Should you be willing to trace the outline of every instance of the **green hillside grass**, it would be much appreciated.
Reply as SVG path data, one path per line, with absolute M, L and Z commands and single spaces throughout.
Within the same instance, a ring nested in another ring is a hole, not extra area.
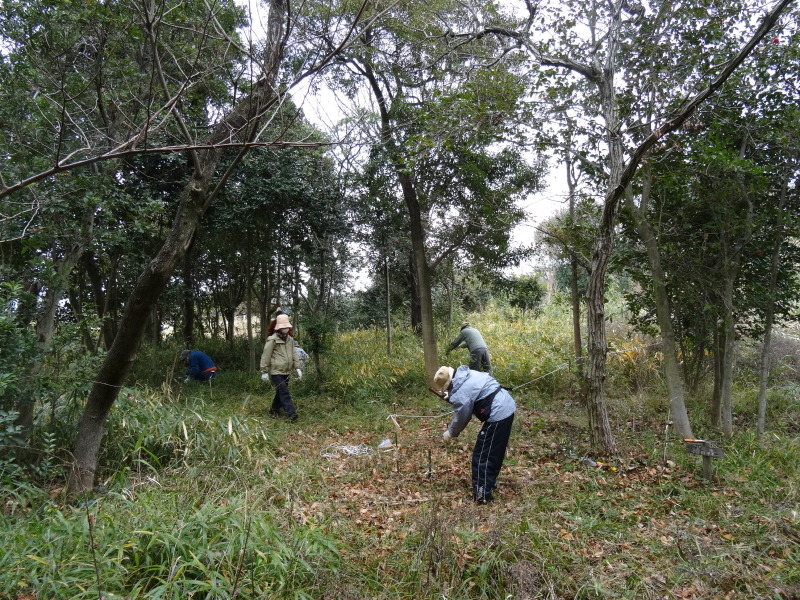
M 656 347 L 615 326 L 609 363 L 608 404 L 619 456 L 593 456 L 570 353 L 567 313 L 553 306 L 537 318 L 523 320 L 499 307 L 470 318 L 489 343 L 498 379 L 511 388 L 519 408 L 494 504 L 483 507 L 470 503 L 470 458 L 479 423 L 472 423 L 459 439 L 441 442 L 447 407 L 425 389 L 420 344 L 411 333 L 398 332 L 392 357 L 388 357 L 381 332 L 340 332 L 324 362 L 324 380 L 309 372 L 291 385 L 301 419 L 295 424 L 266 417 L 272 390 L 256 374 L 228 368 L 211 385 L 184 384 L 169 375 L 177 347 L 148 353 L 112 411 L 103 448 L 101 489 L 85 502 L 67 504 L 57 477 L 50 476 L 44 489 L 6 465 L 2 489 L 5 516 L 0 525 L 0 599 L 123 598 L 495 599 L 650 598 L 800 598 L 800 405 L 790 369 L 772 386 L 768 435 L 760 441 L 751 434 L 755 408 L 753 380 L 747 372 L 738 374 L 736 399 L 737 435 L 724 443 L 726 458 L 714 462 L 713 481 L 703 480 L 700 458 L 689 454 L 666 423 L 669 418 Z M 699 435 L 713 435 L 700 416 L 707 400 L 703 391 L 689 398 Z M 466 350 L 440 357 L 445 365 L 466 362 Z M 440 331 L 440 349 L 457 332 Z M 603 463 L 587 468 L 579 459 L 585 455 Z M 394 446 L 382 452 L 376 446 L 388 437 Z M 64 457 L 53 449 L 54 474 Z

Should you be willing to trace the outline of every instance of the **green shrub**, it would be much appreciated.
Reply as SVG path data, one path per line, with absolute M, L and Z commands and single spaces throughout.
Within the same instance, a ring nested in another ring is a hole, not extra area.
M 109 494 L 89 506 L 63 510 L 48 505 L 36 520 L 18 521 L 9 518 L 2 525 L 3 550 L 0 554 L 0 597 L 18 597 L 31 592 L 49 600 L 82 598 L 175 599 L 193 598 L 254 600 L 267 597 L 307 599 L 316 598 L 319 581 L 332 578 L 340 560 L 336 542 L 316 527 L 280 524 L 271 511 L 240 495 L 224 496 L 206 492 L 206 499 L 188 510 L 182 493 L 163 494 L 156 485 L 125 495 Z
M 363 400 L 374 400 L 389 399 L 405 390 L 419 388 L 424 382 L 424 369 L 420 339 L 408 330 L 395 330 L 393 340 L 393 354 L 387 357 L 386 338 L 377 331 L 358 330 L 339 334 L 331 342 L 331 350 L 325 363 L 325 375 L 323 391 L 350 404 Z
M 142 385 L 159 389 L 162 385 L 182 382 L 186 367 L 178 358 L 180 353 L 185 347 L 182 343 L 176 340 L 171 340 L 155 347 L 150 343 L 144 343 L 137 355 L 137 359 L 132 368 L 129 380 L 130 385 Z M 242 337 L 238 337 L 231 341 L 214 338 L 208 338 L 197 341 L 192 349 L 200 350 L 209 355 L 218 368 L 217 378 L 223 378 L 229 373 L 247 372 L 249 368 L 249 353 L 248 340 Z M 260 357 L 263 346 L 259 339 L 254 339 L 256 360 Z
M 231 414 L 215 415 L 199 398 L 182 401 L 165 399 L 160 393 L 146 390 L 123 389 L 110 414 L 106 429 L 100 464 L 105 467 L 106 476 L 120 476 L 125 472 L 157 472 L 165 468 L 180 465 L 190 466 L 196 464 L 238 466 L 248 463 L 254 456 L 269 453 L 269 437 L 261 421 L 250 417 Z
M 32 302 L 31 294 L 24 292 L 19 284 L 7 280 L 0 285 L 0 410 L 18 410 L 23 404 L 36 401 L 41 395 L 40 378 L 29 377 L 30 366 L 41 359 L 41 352 L 38 346 L 35 331 L 26 320 L 26 316 L 19 313 Z

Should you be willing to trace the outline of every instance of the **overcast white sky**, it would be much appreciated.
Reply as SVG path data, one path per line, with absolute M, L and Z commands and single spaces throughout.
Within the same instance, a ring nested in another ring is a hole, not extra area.
M 539 193 L 532 195 L 523 202 L 523 208 L 527 215 L 526 221 L 514 231 L 513 238 L 516 243 L 528 245 L 533 242 L 535 235 L 535 227 L 566 205 L 567 196 L 564 171 L 560 164 L 553 160 L 550 166 L 550 171 L 546 179 L 545 188 Z M 324 131 L 330 131 L 344 117 L 351 106 L 346 100 L 339 97 L 322 84 L 320 93 L 309 92 L 309 81 L 293 91 L 292 95 L 296 103 L 301 106 L 307 119 Z M 261 0 L 238 0 L 250 13 L 254 32 L 263 32 L 266 18 L 259 9 Z M 534 264 L 526 264 L 513 271 L 517 274 L 528 273 L 534 268 Z
M 527 216 L 526 222 L 515 229 L 513 237 L 514 241 L 520 244 L 529 245 L 534 241 L 535 227 L 561 209 L 565 207 L 567 199 L 566 175 L 561 164 L 553 160 L 542 191 L 527 198 L 522 204 Z M 310 94 L 306 85 L 292 93 L 295 101 L 302 106 L 306 117 L 313 123 L 324 130 L 331 130 L 336 123 L 347 114 L 348 104 L 326 88 L 317 95 Z M 514 270 L 515 274 L 528 273 L 534 268 L 531 263 Z

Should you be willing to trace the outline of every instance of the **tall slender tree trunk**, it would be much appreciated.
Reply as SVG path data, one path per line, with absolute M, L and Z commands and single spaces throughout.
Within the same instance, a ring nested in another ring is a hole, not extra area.
M 757 430 L 758 437 L 762 437 L 765 431 L 767 400 L 767 390 L 771 366 L 771 344 L 774 314 L 774 301 L 771 296 L 766 310 L 763 342 L 760 359 L 759 379 L 759 383 L 757 399 L 758 403 Z M 777 281 L 773 280 L 770 283 L 770 295 L 774 294 Z
M 581 301 L 579 293 L 578 280 L 578 272 L 579 266 L 576 258 L 570 259 L 570 271 L 571 279 L 570 283 L 571 291 L 572 317 L 573 347 L 577 372 L 580 379 L 582 379 L 584 374 L 583 347 L 581 332 Z
M 412 331 L 421 337 L 422 329 L 422 315 L 420 299 L 420 292 L 419 275 L 413 253 L 409 255 L 409 261 L 407 279 L 410 292 L 409 313 L 409 323 Z
M 300 285 L 301 281 L 299 267 L 296 260 L 292 272 L 292 313 L 294 332 L 295 338 L 301 334 L 300 313 Z M 324 282 L 325 264 L 324 250 L 320 257 L 320 268 L 323 274 L 322 278 Z M 320 302 L 324 302 L 325 286 L 323 282 L 320 292 Z
M 272 297 L 273 286 L 272 285 L 272 278 L 269 272 L 269 262 L 265 265 L 261 264 L 260 279 L 261 294 L 259 297 L 259 319 L 260 323 L 259 338 L 262 346 L 266 342 L 270 317 L 270 304 Z
M 447 325 L 448 331 L 453 328 L 454 314 L 454 305 L 455 287 L 456 283 L 453 268 L 452 258 L 449 262 L 449 281 L 447 289 L 448 293 L 448 321 Z
M 192 266 L 191 247 L 191 243 L 183 259 L 183 326 L 182 336 L 184 344 L 186 348 L 193 348 L 195 344 L 194 332 L 195 328 L 194 291 L 194 286 Z
M 722 271 L 724 275 L 722 299 L 724 332 L 724 360 L 722 364 L 721 403 L 721 427 L 724 435 L 729 438 L 733 433 L 733 416 L 732 412 L 733 398 L 733 374 L 735 338 L 736 334 L 735 327 L 734 294 L 736 281 L 740 271 L 742 256 L 741 248 L 752 237 L 753 205 L 743 182 L 742 189 L 742 198 L 747 207 L 747 214 L 735 220 L 731 236 L 726 235 L 722 237 L 723 259 Z M 746 134 L 742 140 L 739 154 L 740 160 L 745 158 L 749 138 Z M 738 227 L 734 226 L 738 223 L 743 223 Z
M 386 300 L 386 315 L 387 349 L 387 355 L 391 356 L 393 351 L 392 344 L 392 334 L 391 311 L 390 283 L 389 270 L 389 263 L 388 256 L 384 256 Z
M 425 233 L 422 217 L 422 212 L 413 178 L 393 138 L 393 128 L 388 101 L 369 62 L 364 62 L 363 71 L 377 101 L 381 118 L 381 140 L 391 155 L 395 172 L 401 187 L 404 201 L 408 211 L 410 224 L 409 229 L 412 248 L 411 258 L 413 262 L 412 274 L 416 277 L 420 316 L 420 329 L 422 337 L 425 371 L 428 385 L 432 384 L 433 375 L 438 368 L 438 355 L 435 338 L 429 267 L 427 262 L 425 244 Z M 369 42 L 370 33 L 366 32 L 364 39 Z M 414 299 L 412 294 L 412 308 Z
M 225 340 L 232 343 L 235 336 L 236 307 L 227 307 L 221 311 L 223 323 Z
M 248 345 L 249 361 L 249 370 L 252 372 L 256 371 L 256 354 L 255 343 L 253 335 L 253 325 L 252 321 L 253 305 L 253 284 L 252 245 L 252 231 L 247 231 L 246 268 L 246 324 Z
M 404 197 L 409 212 L 411 240 L 418 285 L 424 360 L 426 377 L 429 387 L 433 382 L 433 377 L 438 367 L 438 355 L 435 337 L 433 309 L 430 278 L 425 249 L 424 232 L 416 190 L 409 174 L 401 171 L 400 178 Z
M 100 337 L 106 350 L 111 347 L 115 333 L 115 327 L 109 312 L 112 283 L 116 275 L 116 259 L 112 259 L 112 267 L 108 279 L 104 282 L 94 254 L 91 250 L 87 250 L 82 257 L 83 265 L 89 280 L 97 314 L 101 322 L 101 328 Z M 94 350 L 99 346 L 99 339 Z
M 581 329 L 581 301 L 578 284 L 579 266 L 577 256 L 573 253 L 570 262 L 570 282 L 572 317 L 573 347 L 577 374 L 582 383 L 584 372 Z M 569 216 L 574 222 L 575 216 L 575 199 L 577 183 L 574 173 L 574 167 L 568 148 L 565 152 L 565 163 L 569 196 Z
M 154 348 L 160 346 L 162 342 L 161 329 L 161 314 L 157 305 L 153 307 L 151 313 L 152 335 L 152 343 Z
M 268 18 L 264 64 L 265 77 L 258 82 L 251 95 L 242 99 L 214 129 L 206 140 L 209 149 L 195 152 L 193 172 L 181 195 L 180 202 L 169 233 L 157 255 L 140 275 L 128 299 L 118 332 L 96 377 L 78 426 L 73 461 L 68 480 L 68 491 L 72 496 L 92 489 L 98 464 L 99 449 L 108 415 L 121 387 L 127 378 L 143 334 L 148 314 L 184 257 L 200 221 L 213 198 L 209 193 L 210 184 L 215 174 L 221 151 L 215 146 L 230 139 L 231 132 L 249 130 L 245 137 L 250 140 L 258 128 L 259 116 L 275 96 L 274 90 L 282 49 L 283 29 L 286 7 L 283 0 L 272 0 Z
M 723 310 L 723 360 L 721 364 L 721 396 L 720 400 L 721 418 L 721 428 L 725 436 L 729 437 L 733 434 L 732 423 L 733 366 L 734 362 L 735 332 L 735 324 L 733 306 L 735 275 L 727 272 L 723 286 L 723 294 L 722 298 Z
M 784 237 L 784 213 L 788 192 L 788 186 L 790 178 L 787 173 L 783 181 L 778 205 L 776 209 L 777 213 L 770 268 L 770 278 L 767 292 L 768 296 L 764 327 L 765 331 L 761 355 L 759 379 L 758 402 L 757 435 L 761 438 L 765 431 L 767 400 L 767 389 L 771 366 L 770 362 L 771 342 L 775 308 L 775 301 L 777 289 L 777 279 L 781 249 Z
M 666 277 L 662 268 L 661 257 L 656 234 L 647 219 L 647 215 L 652 179 L 652 169 L 648 165 L 644 170 L 642 195 L 639 208 L 635 203 L 631 194 L 627 195 L 626 205 L 633 215 L 634 225 L 640 240 L 646 248 L 651 274 L 657 319 L 661 335 L 664 373 L 670 398 L 670 406 L 673 424 L 677 432 L 686 439 L 694 437 L 686 408 L 683 381 L 678 360 L 675 335 L 672 323 L 672 310 L 666 287 Z
M 89 353 L 95 354 L 96 350 L 93 339 L 90 332 L 83 309 L 84 305 L 82 298 L 81 291 L 84 287 L 84 269 L 79 268 L 78 281 L 77 287 L 69 286 L 67 293 L 69 304 L 79 326 L 83 345 Z
M 723 376 L 724 350 L 723 337 L 721 333 L 723 326 L 715 324 L 713 332 L 713 342 L 714 346 L 713 361 L 713 382 L 712 395 L 709 410 L 709 415 L 710 423 L 715 427 L 719 427 L 721 423 L 721 413 L 722 382 Z
M 553 264 L 549 264 L 545 269 L 546 281 L 546 293 L 544 302 L 547 306 L 552 302 L 555 295 L 556 285 L 555 268 Z
M 721 335 L 722 357 L 720 365 L 720 386 L 719 423 L 723 433 L 727 437 L 732 436 L 733 373 L 735 350 L 736 324 L 734 310 L 734 298 L 735 286 L 739 271 L 741 256 L 740 251 L 731 249 L 732 241 L 728 235 L 722 235 L 723 263 L 722 269 L 723 279 L 721 294 L 722 320 L 722 331 Z M 738 241 L 743 240 L 750 236 L 741 236 L 737 231 L 733 236 Z

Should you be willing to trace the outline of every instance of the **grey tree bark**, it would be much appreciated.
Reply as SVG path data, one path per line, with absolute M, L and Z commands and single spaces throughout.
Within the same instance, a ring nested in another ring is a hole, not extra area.
M 572 313 L 573 345 L 576 365 L 576 369 L 579 379 L 582 381 L 584 373 L 581 327 L 581 302 L 578 285 L 579 263 L 577 258 L 574 254 L 570 260 L 570 278 Z M 569 211 L 570 217 L 574 219 L 575 213 L 576 180 L 572 161 L 569 152 L 565 152 L 565 164 L 567 175 L 567 181 L 569 196 Z
M 619 202 L 633 178 L 643 158 L 661 138 L 677 129 L 686 122 L 699 106 L 714 94 L 769 32 L 792 0 L 779 0 L 765 17 L 750 39 L 705 88 L 683 103 L 679 111 L 657 128 L 642 142 L 632 150 L 625 161 L 614 84 L 617 67 L 615 63 L 620 40 L 622 20 L 619 15 L 625 0 L 618 0 L 611 4 L 611 20 L 604 24 L 604 32 L 595 39 L 603 41 L 605 55 L 602 64 L 597 58 L 590 64 L 569 58 L 545 54 L 539 44 L 528 35 L 528 30 L 516 31 L 500 27 L 489 27 L 481 31 L 479 35 L 492 34 L 510 37 L 526 49 L 540 65 L 565 69 L 581 75 L 597 89 L 600 101 L 599 111 L 606 127 L 606 140 L 608 148 L 608 185 L 604 200 L 601 220 L 596 238 L 587 291 L 588 352 L 585 400 L 594 444 L 610 455 L 616 451 L 616 444 L 609 426 L 604 394 L 607 346 L 604 327 L 605 321 L 604 305 L 605 275 L 613 248 L 614 230 Z M 530 16 L 529 27 L 535 16 L 535 7 L 529 3 Z
M 392 334 L 391 311 L 390 285 L 389 268 L 389 263 L 388 256 L 384 256 L 385 283 L 386 295 L 386 325 L 387 329 L 386 333 L 387 337 L 387 356 L 391 356 L 393 351 L 392 344 Z
M 640 240 L 646 248 L 653 286 L 656 314 L 661 336 L 664 372 L 668 390 L 673 424 L 677 432 L 685 438 L 694 438 L 685 402 L 684 386 L 677 355 L 676 337 L 672 323 L 672 310 L 666 287 L 666 279 L 663 269 L 656 234 L 646 217 L 652 182 L 652 169 L 648 166 L 644 171 L 643 189 L 640 205 L 637 207 L 630 193 L 626 199 L 626 205 L 634 216 L 634 225 Z

